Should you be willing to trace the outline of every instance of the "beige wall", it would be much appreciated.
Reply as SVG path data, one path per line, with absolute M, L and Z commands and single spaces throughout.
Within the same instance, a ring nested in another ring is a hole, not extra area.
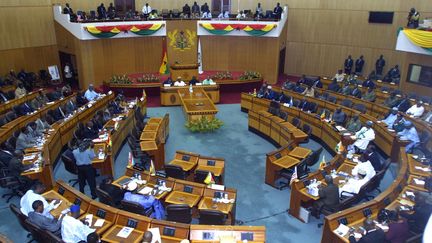
M 397 29 L 401 26 L 405 27 L 407 12 L 413 5 L 419 10 L 422 16 L 432 16 L 432 5 L 429 1 L 379 0 L 364 0 L 360 1 L 354 0 L 288 0 L 289 11 L 287 41 L 287 50 L 285 72 L 289 74 L 298 75 L 305 74 L 330 76 L 335 74 L 336 70 L 343 67 L 343 62 L 348 54 L 352 54 L 355 59 L 362 53 L 366 58 L 365 73 L 369 73 L 374 67 L 374 63 L 379 55 L 383 54 L 387 62 L 385 71 L 398 63 L 402 68 L 402 77 L 404 81 L 406 73 L 405 69 L 408 55 L 403 52 L 395 51 Z M 393 24 L 368 24 L 368 17 L 369 11 L 395 11 Z M 429 60 L 432 64 L 432 57 L 426 57 L 421 60 Z M 411 54 L 410 57 L 419 55 Z

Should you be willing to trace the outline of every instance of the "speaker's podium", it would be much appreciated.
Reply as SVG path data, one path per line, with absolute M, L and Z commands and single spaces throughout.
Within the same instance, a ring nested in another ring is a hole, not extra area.
M 197 79 L 198 77 L 198 69 L 199 65 L 198 63 L 190 64 L 181 64 L 177 63 L 170 66 L 172 67 L 170 69 L 172 81 L 173 80 L 175 80 L 179 77 L 181 77 L 183 81 L 187 82 L 193 78 L 191 77 L 195 76 Z

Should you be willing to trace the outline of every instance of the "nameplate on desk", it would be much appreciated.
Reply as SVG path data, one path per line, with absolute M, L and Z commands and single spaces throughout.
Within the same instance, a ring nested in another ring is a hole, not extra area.
M 363 213 L 364 217 L 368 217 L 368 216 L 372 215 L 372 210 L 369 208 L 367 208 L 363 210 Z
M 57 191 L 60 195 L 63 195 L 65 191 L 66 190 L 62 187 L 59 187 Z
M 157 185 L 161 185 L 166 182 L 164 181 L 166 180 L 162 180 L 158 178 L 156 182 Z
M 192 193 L 193 191 L 193 187 L 186 185 L 185 184 L 183 191 L 184 192 L 188 193 Z
M 133 219 L 128 219 L 127 224 L 126 226 L 132 228 L 136 228 L 138 224 L 138 221 Z
M 212 240 L 216 237 L 215 236 L 214 232 L 203 232 L 202 240 Z
M 96 216 L 103 219 L 106 217 L 106 211 L 101 209 L 98 209 L 96 213 Z
M 168 236 L 174 236 L 175 234 L 175 228 L 169 227 L 164 227 L 163 230 L 163 235 Z
M 343 217 L 344 218 L 341 218 L 337 220 L 339 224 L 348 225 L 348 221 L 347 218 Z
M 214 196 L 212 197 L 219 199 L 223 198 L 223 192 L 216 191 L 215 193 L 214 191 Z
M 387 197 L 383 200 L 384 204 L 385 206 L 386 204 L 386 206 L 390 204 L 391 202 L 390 198 L 388 197 Z
M 241 240 L 243 241 L 247 240 L 245 241 L 253 241 L 254 239 L 254 233 L 250 232 L 242 232 L 241 235 Z
M 160 177 L 167 178 L 167 174 L 163 171 L 156 171 L 155 175 Z
M 166 87 L 170 87 L 172 85 L 168 84 L 165 84 L 162 86 Z
M 215 166 L 216 162 L 215 160 L 207 160 L 207 165 L 210 166 Z
M 190 160 L 190 156 L 186 155 L 183 155 L 182 158 L 183 161 L 189 161 Z
M 283 156 L 279 153 L 276 153 L 275 156 L 276 159 L 279 159 Z

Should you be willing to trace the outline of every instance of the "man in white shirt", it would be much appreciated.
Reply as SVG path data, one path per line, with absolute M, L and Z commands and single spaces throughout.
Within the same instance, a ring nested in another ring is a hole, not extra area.
M 339 71 L 335 74 L 334 79 L 336 79 L 337 82 L 342 82 L 344 80 L 345 76 L 345 74 L 341 71 L 343 70 L 337 70 Z
M 355 148 L 361 151 L 364 151 L 367 147 L 370 141 L 374 140 L 375 138 L 375 133 L 373 129 L 372 130 L 373 122 L 371 121 L 367 121 L 366 124 L 366 126 L 362 127 L 355 135 L 356 140 L 353 145 L 354 147 Z
M 218 16 L 219 19 L 229 19 L 229 11 L 224 11 L 226 12 L 221 12 Z
M 415 147 L 419 142 L 420 144 L 420 139 L 417 131 L 415 127 L 411 121 L 406 121 L 404 124 L 404 130 L 401 130 L 403 131 L 397 133 L 397 134 L 401 140 L 405 140 L 410 141 L 410 143 L 406 145 L 405 149 L 407 153 L 411 152 L 411 149 Z
M 61 227 L 61 231 L 62 241 L 63 241 L 67 243 L 74 243 L 82 241 L 87 241 L 87 236 L 95 231 L 95 229 L 92 229 L 81 221 L 77 219 L 80 215 L 80 207 L 77 205 L 72 205 L 70 209 L 71 215 L 72 216 L 65 215 L 62 222 Z
M 423 102 L 421 101 L 417 101 L 417 103 L 411 107 L 406 111 L 406 115 L 407 114 L 414 117 L 414 118 L 418 118 L 422 116 L 424 112 Z
M 384 123 L 385 123 L 387 127 L 392 128 L 393 125 L 397 118 L 398 110 L 396 107 L 393 107 L 390 114 L 384 119 L 380 121 Z
M 182 80 L 180 76 L 179 76 L 176 81 L 175 80 L 174 86 L 186 86 L 185 82 Z
M 37 201 L 38 200 L 42 201 L 44 208 L 43 215 L 49 218 L 53 218 L 53 217 L 50 213 L 50 211 L 54 208 L 51 204 L 47 202 L 46 198 L 41 195 L 45 190 L 46 189 L 44 185 L 40 182 L 36 182 L 32 187 L 32 189 L 28 190 L 23 196 L 20 201 L 21 212 L 28 217 L 28 213 L 34 211 L 34 210 L 32 206 L 33 202 Z M 57 204 L 58 200 L 54 199 L 50 199 L 56 202 Z
M 246 16 L 243 11 L 240 11 L 236 17 L 238 19 L 245 19 L 246 17 Z
M 342 186 L 339 190 L 340 195 L 342 195 L 344 191 L 345 192 L 356 194 L 358 194 L 360 190 L 361 187 L 366 184 L 369 180 L 370 179 L 366 178 L 366 173 L 363 169 L 359 169 L 357 173 L 358 173 L 358 178 L 350 178 L 345 185 Z
M 209 77 L 211 76 L 206 76 L 208 77 L 204 80 L 203 80 L 202 84 L 205 85 L 212 85 L 216 83 Z
M 365 178 L 369 180 L 370 179 L 377 174 L 373 166 L 370 161 L 362 158 L 360 158 L 360 160 L 356 166 L 353 169 L 351 173 L 354 176 L 358 176 L 359 172 L 359 171 L 363 171 L 366 173 Z
M 93 84 L 90 84 L 88 89 L 85 93 L 84 95 L 85 97 L 88 101 L 92 101 L 98 98 L 99 98 L 100 94 L 95 91 L 94 92 L 94 88 Z
M 147 16 L 152 12 L 152 8 L 150 7 L 148 3 L 147 3 L 143 6 L 142 11 L 145 16 Z

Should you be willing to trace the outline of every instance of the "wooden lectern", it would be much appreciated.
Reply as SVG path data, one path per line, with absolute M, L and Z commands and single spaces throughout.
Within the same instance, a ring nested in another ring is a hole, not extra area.
M 181 77 L 183 81 L 187 82 L 193 78 L 191 77 L 195 76 L 197 79 L 198 77 L 198 69 L 199 65 L 196 63 L 194 64 L 173 64 L 171 67 L 171 78 L 174 82 L 178 77 Z

